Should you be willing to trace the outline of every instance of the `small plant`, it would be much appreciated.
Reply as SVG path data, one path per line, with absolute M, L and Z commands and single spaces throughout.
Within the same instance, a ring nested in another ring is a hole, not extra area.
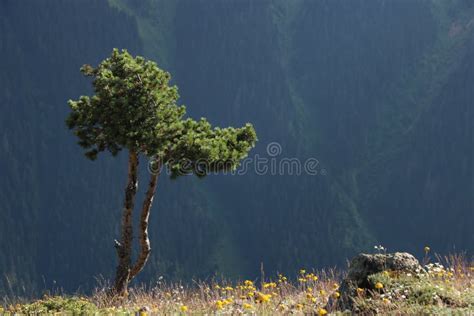
M 82 297 L 70 297 L 70 298 L 58 296 L 46 297 L 33 303 L 29 304 L 12 306 L 9 312 L 18 313 L 29 315 L 34 314 L 45 314 L 66 313 L 74 315 L 87 315 L 97 313 L 98 309 L 96 305 L 86 298 Z
M 375 245 L 374 248 L 378 253 L 381 253 L 386 254 L 387 252 L 387 248 L 386 248 L 381 245 Z

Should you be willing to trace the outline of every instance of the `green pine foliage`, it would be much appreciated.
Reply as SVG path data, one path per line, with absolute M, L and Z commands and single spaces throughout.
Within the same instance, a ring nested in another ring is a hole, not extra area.
M 171 75 L 157 67 L 156 62 L 148 61 L 140 56 L 134 57 L 125 50 L 114 49 L 110 57 L 106 59 L 95 68 L 85 64 L 80 70 L 85 76 L 93 77 L 94 96 L 82 96 L 76 101 L 70 100 L 69 105 L 72 111 L 67 119 L 67 126 L 74 131 L 79 140 L 79 144 L 86 149 L 85 155 L 93 161 L 99 153 L 106 150 L 115 156 L 124 148 L 156 159 L 170 170 L 172 177 L 192 173 L 202 177 L 211 172 L 235 169 L 241 160 L 246 157 L 250 149 L 254 147 L 257 139 L 253 126 L 249 123 L 241 128 L 213 128 L 207 120 L 202 118 L 198 121 L 183 116 L 187 113 L 185 107 L 177 105 L 178 91 L 177 86 L 170 86 Z

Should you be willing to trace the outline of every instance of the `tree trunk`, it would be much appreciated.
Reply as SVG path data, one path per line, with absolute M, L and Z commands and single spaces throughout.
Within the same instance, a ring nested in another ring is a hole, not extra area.
M 121 227 L 121 241 L 115 241 L 118 259 L 118 265 L 116 271 L 115 284 L 114 286 L 115 294 L 126 296 L 128 284 L 130 280 L 132 249 L 132 240 L 133 236 L 132 221 L 132 216 L 134 205 L 135 196 L 137 191 L 138 184 L 137 173 L 139 160 L 136 151 L 130 151 L 129 155 L 128 170 L 128 181 L 125 193 L 125 197 Z
M 144 267 L 149 257 L 151 250 L 150 243 L 148 235 L 148 228 L 150 211 L 152 206 L 154 195 L 156 190 L 159 171 L 157 172 L 152 172 L 150 178 L 148 189 L 146 193 L 145 199 L 143 203 L 142 211 L 140 219 L 140 231 L 139 236 L 140 248 L 140 252 L 136 262 L 131 271 L 130 275 L 130 279 L 134 278 Z

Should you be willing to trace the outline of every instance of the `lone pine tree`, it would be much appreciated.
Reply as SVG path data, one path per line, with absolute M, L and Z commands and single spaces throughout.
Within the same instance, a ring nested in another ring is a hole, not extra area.
M 114 157 L 123 149 L 128 150 L 128 182 L 126 186 L 124 204 L 122 215 L 120 239 L 115 241 L 118 259 L 113 292 L 119 295 L 126 295 L 129 282 L 143 269 L 149 257 L 151 250 L 148 234 L 148 221 L 160 171 L 165 167 L 173 178 L 183 175 L 192 174 L 202 177 L 212 172 L 235 169 L 242 160 L 254 146 L 257 139 L 255 131 L 250 123 L 240 128 L 212 128 L 204 117 L 197 121 L 185 117 L 185 106 L 177 106 L 178 92 L 177 86 L 170 86 L 170 74 L 162 70 L 154 63 L 139 56 L 133 57 L 125 50 L 114 49 L 110 57 L 104 60 L 95 68 L 86 64 L 80 69 L 84 75 L 92 78 L 94 96 L 82 96 L 76 101 L 69 100 L 68 104 L 72 110 L 66 121 L 68 126 L 79 139 L 79 144 L 85 148 L 85 156 L 94 161 L 100 152 L 109 151 Z M 148 186 L 141 210 L 138 237 L 140 248 L 136 260 L 132 259 L 133 237 L 133 225 L 132 220 L 138 183 L 138 167 L 140 155 L 147 157 L 152 165 Z

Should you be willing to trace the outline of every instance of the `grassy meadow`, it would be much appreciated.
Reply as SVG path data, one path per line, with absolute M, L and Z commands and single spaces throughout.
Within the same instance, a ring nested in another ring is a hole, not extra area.
M 292 279 L 280 274 L 262 281 L 248 280 L 237 282 L 198 282 L 188 285 L 159 281 L 153 288 L 140 287 L 130 289 L 127 297 L 111 298 L 107 293 L 106 286 L 96 289 L 91 296 L 46 295 L 37 301 L 25 301 L 18 298 L 12 299 L 5 298 L 0 311 L 1 315 L 40 314 L 59 314 L 134 315 L 202 315 L 206 314 L 249 315 L 333 315 L 350 314 L 350 311 L 341 309 L 337 301 L 341 298 L 340 287 L 345 273 L 333 270 L 325 271 L 312 271 L 301 268 L 297 278 Z M 353 312 L 366 315 L 379 314 L 452 314 L 465 315 L 474 314 L 474 263 L 459 255 L 440 258 L 431 262 L 428 256 L 424 258 L 423 268 L 415 273 L 406 273 L 386 271 L 368 277 L 372 290 L 357 288 L 357 293 L 353 300 Z

